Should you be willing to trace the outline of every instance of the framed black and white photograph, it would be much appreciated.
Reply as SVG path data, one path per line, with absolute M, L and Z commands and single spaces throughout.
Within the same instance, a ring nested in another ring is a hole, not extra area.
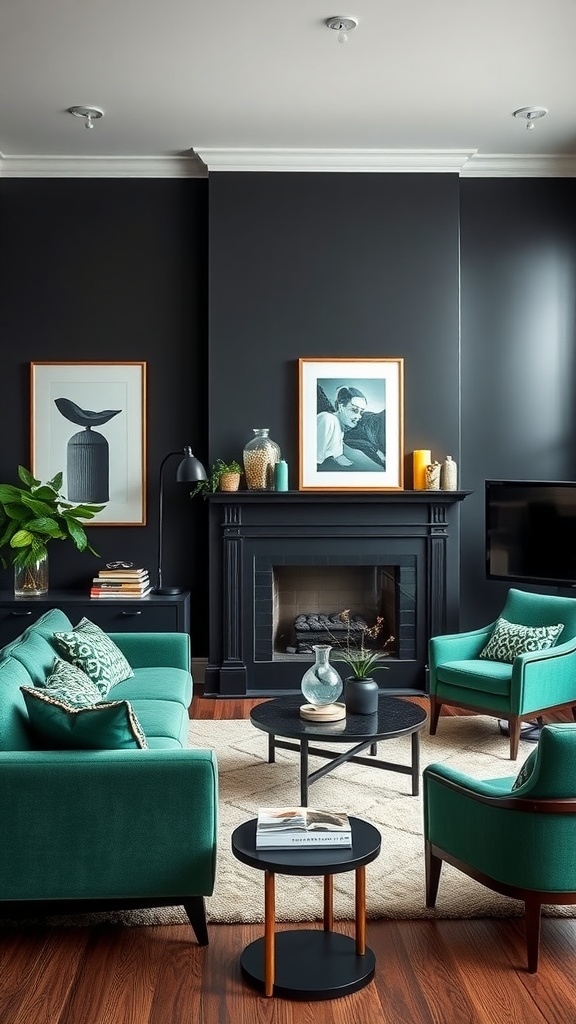
M 401 490 L 403 486 L 403 360 L 399 358 L 348 358 L 299 358 L 299 490 Z
M 103 505 L 103 509 L 89 525 L 145 525 L 146 519 L 146 422 L 146 362 L 31 362 L 31 471 L 36 478 L 44 482 L 63 472 L 62 494 L 73 504 L 89 503 Z

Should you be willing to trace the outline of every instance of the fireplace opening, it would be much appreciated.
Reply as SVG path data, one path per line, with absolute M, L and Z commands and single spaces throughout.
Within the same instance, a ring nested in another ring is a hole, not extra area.
M 405 595 L 404 602 L 400 601 L 400 567 L 396 565 L 381 565 L 329 566 L 312 565 L 308 566 L 276 566 L 272 568 L 272 648 L 274 660 L 300 657 L 309 661 L 312 643 L 326 643 L 335 647 L 346 645 L 349 631 L 351 645 L 360 642 L 362 631 L 375 625 L 377 619 L 382 619 L 381 632 L 373 640 L 365 633 L 365 646 L 381 650 L 388 637 L 395 637 L 385 648 L 391 657 L 398 657 L 401 628 L 402 607 L 409 605 L 413 622 L 413 593 Z M 340 617 L 345 610 L 350 619 L 350 630 Z

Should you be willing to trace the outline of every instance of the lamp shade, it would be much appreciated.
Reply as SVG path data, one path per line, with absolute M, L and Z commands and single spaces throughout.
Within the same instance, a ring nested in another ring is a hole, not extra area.
M 184 449 L 185 453 L 185 457 L 180 463 L 177 470 L 176 477 L 177 481 L 183 483 L 192 483 L 202 481 L 207 479 L 207 474 L 203 465 L 193 454 L 191 448 L 188 446 Z

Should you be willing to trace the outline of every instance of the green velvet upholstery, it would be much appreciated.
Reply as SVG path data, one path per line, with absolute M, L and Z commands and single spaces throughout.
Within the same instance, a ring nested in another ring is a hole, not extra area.
M 57 651 L 50 640 L 54 632 L 72 628 L 65 615 L 57 610 L 47 612 L 16 641 L 0 653 L 0 914 L 34 913 L 34 905 L 63 912 L 123 905 L 183 904 L 201 943 L 208 942 L 203 898 L 212 893 L 215 879 L 217 828 L 217 765 L 213 751 L 187 749 L 192 681 L 190 670 L 189 636 L 182 634 L 110 634 L 133 668 L 134 676 L 111 688 L 107 701 L 130 701 L 145 732 L 149 749 L 43 749 L 31 728 L 21 687 L 40 688 L 50 671 Z
M 510 727 L 510 759 L 515 760 L 518 754 L 521 721 L 544 716 L 549 711 L 567 707 L 576 708 L 576 598 L 536 594 L 510 589 L 501 616 L 510 622 L 531 626 L 552 626 L 562 623 L 564 627 L 557 643 L 549 649 L 521 654 L 510 663 L 479 658 L 494 629 L 495 622 L 476 630 L 431 638 L 429 645 L 430 698 L 430 734 L 435 734 L 442 705 L 457 706 L 508 720 Z
M 424 769 L 424 826 L 426 850 L 426 889 L 428 906 L 435 906 L 442 861 L 447 861 L 488 887 L 525 903 L 529 970 L 536 971 L 538 962 L 540 911 L 542 904 L 576 904 L 576 724 L 544 725 L 539 741 L 533 770 L 525 783 L 514 790 L 515 776 L 481 782 L 445 764 L 433 764 Z

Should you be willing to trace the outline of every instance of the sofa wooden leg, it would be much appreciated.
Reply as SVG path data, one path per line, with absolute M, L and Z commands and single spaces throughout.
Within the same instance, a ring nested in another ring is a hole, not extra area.
M 521 721 L 519 716 L 510 716 L 509 720 L 510 740 L 510 759 L 514 761 L 517 760 L 519 746 L 521 727 Z
M 426 907 L 435 907 L 442 865 L 442 860 L 432 853 L 432 845 L 430 841 L 426 839 L 425 846 L 425 868 L 426 890 Z
M 429 730 L 430 735 L 435 735 L 436 733 L 438 721 L 442 704 L 435 696 L 431 695 L 430 698 L 430 707 Z
M 533 900 L 527 900 L 525 903 L 525 927 L 528 967 L 529 973 L 536 973 L 538 969 L 540 937 L 541 915 L 541 904 Z
M 197 939 L 198 945 L 208 945 L 209 941 L 207 927 L 204 896 L 196 896 L 187 898 L 183 905 Z

